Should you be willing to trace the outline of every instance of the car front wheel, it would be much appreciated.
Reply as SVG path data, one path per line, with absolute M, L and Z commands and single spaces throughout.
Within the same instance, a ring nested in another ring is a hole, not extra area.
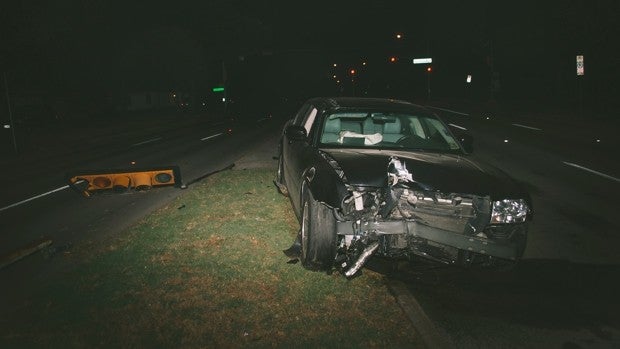
M 336 221 L 331 209 L 323 204 L 315 200 L 309 190 L 304 197 L 304 203 L 302 209 L 301 232 L 301 253 L 300 260 L 303 266 L 307 269 L 319 271 L 328 271 L 333 267 L 336 255 L 337 247 L 337 242 Z

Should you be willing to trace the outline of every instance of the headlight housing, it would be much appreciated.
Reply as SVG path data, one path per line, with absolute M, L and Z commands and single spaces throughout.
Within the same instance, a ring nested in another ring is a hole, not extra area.
M 503 200 L 495 201 L 492 203 L 491 224 L 501 224 L 520 223 L 525 222 L 530 209 L 524 199 L 505 199 Z

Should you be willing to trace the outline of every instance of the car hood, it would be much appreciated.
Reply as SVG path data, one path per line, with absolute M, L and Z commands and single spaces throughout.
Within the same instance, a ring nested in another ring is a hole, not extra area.
M 322 149 L 337 162 L 344 172 L 349 185 L 363 187 L 382 187 L 386 185 L 388 165 L 392 157 L 397 157 L 404 162 L 408 171 L 412 174 L 413 180 L 433 190 L 448 193 L 472 194 L 494 198 L 520 198 L 526 195 L 517 183 L 501 170 L 487 164 L 480 163 L 459 155 L 418 152 L 412 152 L 380 150 L 340 149 Z

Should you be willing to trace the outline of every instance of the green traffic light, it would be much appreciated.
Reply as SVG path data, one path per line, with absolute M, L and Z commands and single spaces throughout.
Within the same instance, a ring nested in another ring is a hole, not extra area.
M 211 89 L 213 90 L 211 91 L 216 92 L 222 92 L 224 91 L 224 87 L 215 87 Z

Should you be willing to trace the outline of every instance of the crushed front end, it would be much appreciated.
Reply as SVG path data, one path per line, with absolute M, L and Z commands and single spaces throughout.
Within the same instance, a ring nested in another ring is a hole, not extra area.
M 494 202 L 489 196 L 480 196 L 464 193 L 444 193 L 426 184 L 417 182 L 400 159 L 391 157 L 387 170 L 386 185 L 381 188 L 358 187 L 348 186 L 349 194 L 334 211 L 336 217 L 339 242 L 336 265 L 348 277 L 354 275 L 372 255 L 401 258 L 421 257 L 445 264 L 464 265 L 478 264 L 489 265 L 498 260 L 517 261 L 525 249 L 529 208 L 524 199 L 506 199 Z

